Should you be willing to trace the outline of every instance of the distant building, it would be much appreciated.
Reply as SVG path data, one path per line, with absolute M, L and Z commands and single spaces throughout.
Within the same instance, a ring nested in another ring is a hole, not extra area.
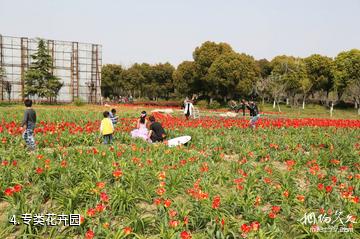
M 53 68 L 54 74 L 65 84 L 61 89 L 57 98 L 57 102 L 71 102 L 78 98 L 85 102 L 94 103 L 101 103 L 101 78 L 102 56 L 102 46 L 97 44 L 83 43 L 66 41 L 48 40 L 44 39 L 47 45 L 48 50 L 53 59 Z M 18 37 L 4 36 L 0 35 L 0 65 L 5 71 L 5 77 L 0 79 L 0 100 L 8 100 L 10 91 L 10 101 L 20 101 L 24 99 L 23 95 L 24 89 L 24 76 L 32 61 L 31 56 L 37 49 L 39 38 Z

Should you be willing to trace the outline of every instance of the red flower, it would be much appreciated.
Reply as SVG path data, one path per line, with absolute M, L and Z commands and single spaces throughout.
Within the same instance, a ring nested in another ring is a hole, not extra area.
M 356 196 L 352 198 L 352 202 L 355 203 L 359 203 L 359 198 L 360 197 Z
M 112 173 L 115 178 L 118 178 L 122 176 L 122 171 L 119 169 L 116 170 Z
M 164 201 L 164 205 L 166 208 L 170 207 L 172 202 L 170 201 L 172 200 L 167 199 Z
M 332 180 L 334 184 L 338 181 L 337 180 L 336 176 L 332 176 L 331 179 Z
M 89 228 L 85 235 L 86 239 L 91 239 L 95 236 L 94 232 L 90 229 Z
M 170 220 L 169 225 L 170 227 L 174 228 L 178 226 L 179 224 L 179 222 L 175 220 Z
M 160 180 L 164 180 L 166 177 L 166 173 L 163 171 L 159 173 L 158 178 Z
M 160 205 L 161 203 L 161 199 L 159 198 L 155 198 L 154 201 L 155 206 L 156 205 Z
M 14 192 L 20 192 L 22 190 L 22 186 L 18 184 L 16 184 L 13 188 Z
M 255 204 L 254 202 L 255 206 L 258 206 L 261 202 L 261 197 L 259 196 L 257 196 L 255 200 Z
M 324 185 L 321 183 L 318 184 L 318 189 L 321 190 L 325 189 L 324 188 Z
M 272 210 L 271 208 L 272 212 L 276 213 L 280 212 L 281 208 L 280 206 L 272 206 Z
M 327 186 L 325 187 L 326 191 L 327 192 L 329 193 L 332 192 L 332 186 Z
M 64 160 L 62 160 L 61 163 L 61 167 L 65 168 L 67 166 L 67 162 Z
M 271 212 L 268 214 L 269 218 L 273 219 L 276 218 L 277 214 L 272 212 Z
M 192 238 L 191 234 L 186 231 L 182 231 L 184 232 L 181 232 L 180 237 L 182 239 L 191 239 Z
M 38 174 L 42 174 L 44 170 L 42 168 L 38 167 L 36 170 L 37 175 Z
M 14 192 L 15 191 L 11 188 L 7 188 L 6 190 L 5 188 L 4 194 L 7 196 L 12 196 Z
M 101 204 L 97 204 L 96 207 L 96 211 L 101 212 L 105 210 L 106 206 L 105 205 L 100 203 Z
M 132 228 L 130 227 L 125 227 L 123 230 L 125 234 L 126 235 L 130 234 L 132 232 Z
M 300 202 L 304 202 L 305 198 L 306 197 L 302 195 L 298 195 L 297 198 Z
M 251 228 L 252 227 L 244 223 L 243 225 L 242 223 L 241 230 L 245 233 L 246 233 L 250 232 Z
M 222 228 L 225 224 L 225 219 L 222 219 L 221 222 Z
M 214 209 L 215 209 L 219 208 L 221 199 L 220 200 L 220 196 L 215 196 L 213 200 L 212 207 Z
M 174 210 L 170 210 L 169 212 L 169 216 L 172 218 L 176 216 L 177 214 L 178 213 Z
M 183 220 L 185 225 L 187 225 L 189 220 L 188 216 L 185 216 Z
M 287 191 L 284 191 L 283 195 L 285 196 L 283 197 L 289 197 L 289 191 L 285 190 Z
M 166 191 L 164 188 L 158 188 L 156 191 L 159 196 L 163 195 Z
M 104 182 L 98 182 L 97 184 L 96 182 L 96 187 L 100 188 L 98 189 L 103 189 L 105 187 L 106 183 Z
M 260 227 L 260 223 L 256 221 L 255 221 L 251 223 L 251 226 L 252 230 L 257 231 Z
M 207 162 L 204 162 L 201 167 L 200 170 L 202 172 L 208 172 L 209 169 L 208 166 Z
M 87 215 L 90 217 L 94 216 L 96 214 L 96 210 L 93 208 L 91 208 L 87 210 Z
M 37 160 L 38 158 L 39 160 L 43 158 L 44 156 L 40 154 L 37 156 Z
M 271 183 L 271 179 L 266 177 L 265 179 L 264 177 L 264 182 L 267 184 Z
M 101 201 L 106 202 L 110 201 L 109 200 L 109 197 L 108 196 L 105 192 L 101 192 L 100 195 L 100 197 Z

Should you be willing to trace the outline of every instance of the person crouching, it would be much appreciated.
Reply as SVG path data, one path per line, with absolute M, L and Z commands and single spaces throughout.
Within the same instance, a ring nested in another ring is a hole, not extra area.
M 160 123 L 156 121 L 154 116 L 150 116 L 149 118 L 150 124 L 149 128 L 148 141 L 151 142 L 162 142 L 165 138 L 166 140 L 166 134 L 164 129 Z

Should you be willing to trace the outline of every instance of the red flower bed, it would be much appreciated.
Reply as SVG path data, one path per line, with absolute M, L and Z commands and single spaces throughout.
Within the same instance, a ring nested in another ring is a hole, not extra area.
M 155 106 L 174 107 L 181 107 L 182 103 L 183 102 L 175 101 L 158 101 L 160 102 L 152 101 L 147 101 L 143 102 L 135 102 L 131 105 L 138 105 L 151 106 Z

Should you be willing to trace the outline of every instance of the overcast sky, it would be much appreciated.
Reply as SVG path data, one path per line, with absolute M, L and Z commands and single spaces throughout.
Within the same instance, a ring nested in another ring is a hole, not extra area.
M 158 63 L 167 61 L 175 65 L 185 60 L 192 60 L 192 51 L 204 41 L 228 42 L 236 51 L 253 55 L 256 59 L 265 58 L 270 59 L 279 54 L 284 54 L 304 57 L 314 53 L 318 53 L 334 57 L 338 52 L 355 48 L 360 48 L 360 0 L 224 0 L 220 1 L 206 0 L 97 0 L 0 0 L 0 34 L 14 36 L 39 37 L 51 39 L 97 43 L 103 45 L 103 63 L 114 63 L 128 66 L 133 63 L 138 62 Z

